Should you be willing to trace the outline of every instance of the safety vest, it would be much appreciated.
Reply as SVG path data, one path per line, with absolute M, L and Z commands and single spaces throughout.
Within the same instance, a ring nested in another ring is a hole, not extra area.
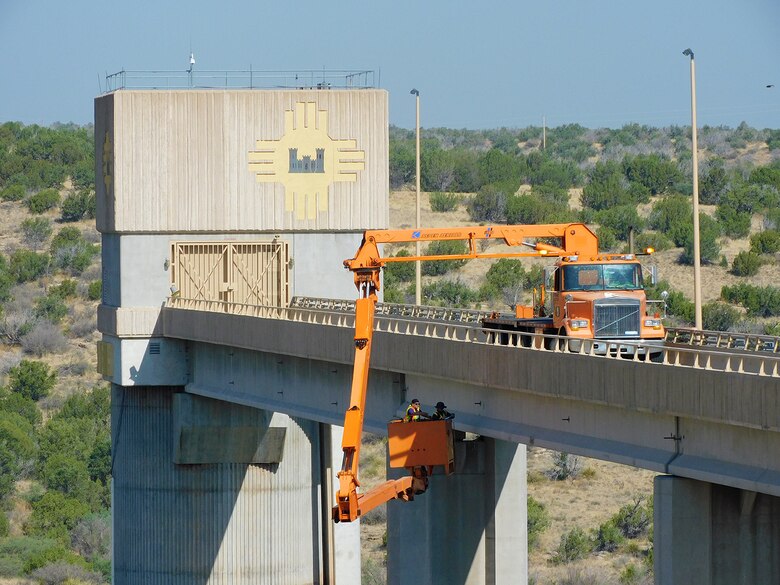
M 410 411 L 418 412 L 420 411 L 416 408 L 411 403 L 406 410 L 406 414 L 404 418 L 404 422 L 417 421 L 421 420 L 419 414 L 410 414 Z

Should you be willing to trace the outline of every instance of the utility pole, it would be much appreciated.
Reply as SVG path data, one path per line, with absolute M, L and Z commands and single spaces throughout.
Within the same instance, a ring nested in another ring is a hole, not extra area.
M 416 100 L 416 227 L 419 231 L 421 227 L 420 196 L 420 100 L 420 92 L 416 89 L 412 89 L 410 93 L 415 96 Z M 415 261 L 415 305 L 421 305 L 421 260 Z M 420 240 L 416 240 L 416 256 L 421 256 Z
M 694 264 L 694 294 L 695 316 L 695 328 L 700 331 L 703 327 L 702 318 L 701 273 L 699 210 L 698 179 L 698 158 L 697 135 L 695 70 L 694 52 L 688 47 L 682 54 L 690 57 L 691 100 L 692 132 L 692 171 L 693 191 L 692 195 L 693 207 L 693 242 Z

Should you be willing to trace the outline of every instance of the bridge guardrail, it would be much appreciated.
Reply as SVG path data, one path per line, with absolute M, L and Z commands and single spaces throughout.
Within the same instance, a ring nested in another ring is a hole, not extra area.
M 595 343 L 585 339 L 575 345 L 571 340 L 552 335 L 513 332 L 502 339 L 498 332 L 474 326 L 474 321 L 458 322 L 397 315 L 392 314 L 378 314 L 375 320 L 375 331 L 400 335 L 412 335 L 458 342 L 477 343 L 537 351 L 549 351 L 609 359 L 630 360 L 656 364 L 780 378 L 780 357 L 772 353 L 722 350 L 698 346 L 689 347 L 677 345 L 669 347 L 648 342 L 624 340 L 609 343 L 606 353 L 596 351 Z M 335 304 L 299 301 L 288 307 L 261 306 L 210 300 L 187 299 L 179 297 L 169 297 L 166 307 L 232 314 L 348 328 L 354 328 L 354 302 L 350 313 L 349 301 L 339 301 Z

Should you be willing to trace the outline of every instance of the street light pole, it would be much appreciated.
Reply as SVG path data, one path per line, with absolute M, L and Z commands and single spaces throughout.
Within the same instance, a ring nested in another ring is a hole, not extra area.
M 703 326 L 702 319 L 701 274 L 699 209 L 698 178 L 698 158 L 697 135 L 695 70 L 694 52 L 688 47 L 682 54 L 690 57 L 691 98 L 692 126 L 692 169 L 693 191 L 692 195 L 693 207 L 693 242 L 694 264 L 694 295 L 695 317 L 695 328 L 701 330 Z
M 412 89 L 410 93 L 415 96 L 416 104 L 416 227 L 419 231 L 421 227 L 420 198 L 420 92 L 416 89 Z M 415 263 L 415 305 L 421 305 L 421 263 L 418 259 Z M 419 258 L 421 254 L 420 243 L 419 238 L 416 242 L 416 254 Z

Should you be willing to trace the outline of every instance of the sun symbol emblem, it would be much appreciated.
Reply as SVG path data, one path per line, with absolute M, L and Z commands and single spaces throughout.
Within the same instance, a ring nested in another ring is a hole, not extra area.
M 328 212 L 328 187 L 335 182 L 356 182 L 357 172 L 365 169 L 365 151 L 357 149 L 357 142 L 353 139 L 334 140 L 328 135 L 328 111 L 318 110 L 314 102 L 298 102 L 293 109 L 285 111 L 285 133 L 280 140 L 257 140 L 255 150 L 248 152 L 249 170 L 255 173 L 258 183 L 274 182 L 282 184 L 285 189 L 285 211 L 294 213 L 297 220 L 315 220 L 318 212 Z

